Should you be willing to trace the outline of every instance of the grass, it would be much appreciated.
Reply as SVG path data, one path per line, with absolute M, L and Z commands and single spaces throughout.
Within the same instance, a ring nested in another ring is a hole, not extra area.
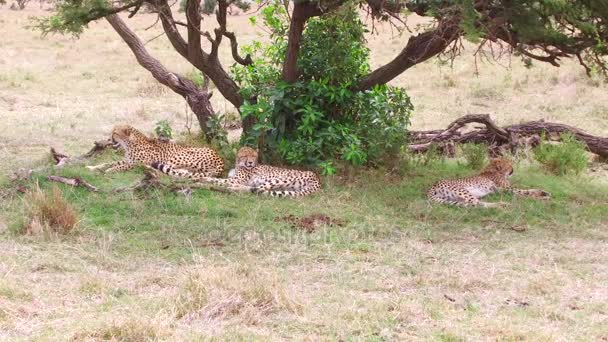
M 196 190 L 190 198 L 164 191 L 113 193 L 111 189 L 134 184 L 142 176 L 141 170 L 105 175 L 77 166 L 55 169 L 48 167 L 48 145 L 73 155 L 88 151 L 93 141 L 106 137 L 115 123 L 130 123 L 151 134 L 155 123 L 166 118 L 180 139 L 188 116 L 182 98 L 158 86 L 137 62 L 105 21 L 95 23 L 77 40 L 60 36 L 41 37 L 25 28 L 28 16 L 48 14 L 32 7 L 20 12 L 0 9 L 0 20 L 5 28 L 0 57 L 0 207 L 0 340 L 251 340 L 412 340 L 435 341 L 484 340 L 602 340 L 608 338 L 608 275 L 606 245 L 608 237 L 608 186 L 605 175 L 552 176 L 534 162 L 521 161 L 512 181 L 518 186 L 543 188 L 554 195 L 549 203 L 498 194 L 488 200 L 511 202 L 508 208 L 483 210 L 429 205 L 423 195 L 435 180 L 477 172 L 461 160 L 411 162 L 396 174 L 383 170 L 349 170 L 347 175 L 324 177 L 321 193 L 298 201 Z M 407 71 L 391 83 L 406 87 L 415 104 L 413 129 L 435 129 L 466 113 L 489 112 L 500 125 L 542 118 L 574 125 L 595 134 L 607 135 L 606 83 L 587 79 L 576 62 L 566 60 L 560 69 L 535 63 L 530 70 L 513 60 L 509 68 L 482 62 L 476 77 L 472 54 L 464 54 L 451 69 L 430 61 Z M 30 204 L 4 175 L 19 167 L 42 167 L 25 186 L 52 194 L 54 185 L 45 180 L 47 175 L 80 176 L 103 190 L 99 194 L 59 185 L 62 198 L 78 216 L 78 231 L 45 239 L 19 234 Z M 403 48 L 408 35 L 392 36 L 390 27 L 377 24 L 380 36 L 369 36 L 373 68 L 385 63 Z M 173 71 L 188 74 L 192 69 L 161 36 L 145 46 Z M 323 214 L 345 223 L 306 233 L 277 218 Z M 145 30 L 157 17 L 146 13 L 128 20 L 145 41 L 160 34 L 158 26 Z M 244 15 L 228 18 L 242 45 L 258 37 Z M 213 107 L 224 114 L 236 111 L 215 91 Z M 230 65 L 230 49 L 220 49 L 220 60 Z M 121 157 L 108 152 L 90 164 Z M 212 29 L 213 20 L 203 20 L 204 29 Z M 479 160 L 477 151 L 470 151 L 469 161 Z
M 113 193 L 111 189 L 132 184 L 141 177 L 141 169 L 119 174 L 100 174 L 79 166 L 41 170 L 33 176 L 44 191 L 56 186 L 46 181 L 45 175 L 80 176 L 101 188 L 100 194 L 61 186 L 66 201 L 75 207 L 81 219 L 81 232 L 48 240 L 36 240 L 9 233 L 0 236 L 0 254 L 6 262 L 0 300 L 6 307 L 0 320 L 5 338 L 26 337 L 36 339 L 198 340 L 213 336 L 223 339 L 278 339 L 289 336 L 301 339 L 387 340 L 414 339 L 445 341 L 468 339 L 598 339 L 605 336 L 606 289 L 605 252 L 608 187 L 586 176 L 556 176 L 544 173 L 539 165 L 523 161 L 517 167 L 513 183 L 523 187 L 541 187 L 555 196 L 548 202 L 498 194 L 488 200 L 510 202 L 509 208 L 488 210 L 430 206 L 424 198 L 425 189 L 438 179 L 475 173 L 463 162 L 430 160 L 428 165 L 409 163 L 401 177 L 379 170 L 365 170 L 347 180 L 334 176 L 324 178 L 324 189 L 315 196 L 292 201 L 244 194 L 233 195 L 197 189 L 190 198 L 164 191 Z M 289 214 L 303 216 L 321 213 L 344 222 L 342 226 L 324 226 L 309 234 L 277 219 Z M 13 196 L 0 207 L 9 226 L 15 228 L 25 210 L 20 196 Z M 24 332 L 19 308 L 27 308 L 32 327 Z M 112 151 L 91 163 L 116 159 Z
M 56 186 L 50 191 L 46 192 L 42 190 L 37 186 L 29 192 L 24 198 L 26 210 L 26 221 L 21 229 L 22 233 L 30 235 L 43 235 L 66 234 L 73 232 L 77 226 L 78 218 L 74 209 L 63 197 L 61 190 Z

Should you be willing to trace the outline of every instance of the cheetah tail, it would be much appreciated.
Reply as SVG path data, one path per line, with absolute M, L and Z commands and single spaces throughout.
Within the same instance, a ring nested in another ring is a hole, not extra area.
M 171 166 L 158 161 L 155 161 L 150 164 L 150 166 L 166 174 L 171 176 L 178 177 L 193 178 L 194 174 L 193 174 L 187 170 L 180 169 L 176 169 Z
M 159 161 L 155 161 L 151 163 L 150 166 L 162 172 L 167 174 L 171 174 L 172 169 L 171 166 L 163 164 L 163 163 Z

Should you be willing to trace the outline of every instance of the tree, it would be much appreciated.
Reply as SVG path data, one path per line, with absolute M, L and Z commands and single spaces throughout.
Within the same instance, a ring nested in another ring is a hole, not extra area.
M 561 58 L 576 58 L 588 74 L 599 73 L 606 74 L 608 49 L 608 3 L 604 0 L 342 0 L 299 0 L 289 1 L 267 0 L 260 5 L 284 7 L 288 23 L 283 33 L 286 43 L 281 68 L 280 78 L 283 84 L 295 84 L 300 81 L 303 37 L 308 23 L 319 17 L 324 18 L 345 7 L 355 4 L 366 9 L 374 19 L 403 22 L 401 18 L 412 13 L 432 19 L 429 25 L 410 37 L 401 52 L 385 65 L 357 77 L 348 87 L 352 92 L 365 92 L 388 82 L 415 65 L 439 55 L 457 56 L 464 39 L 477 44 L 480 52 L 485 44 L 494 44 L 504 51 L 534 60 L 558 66 Z M 118 6 L 102 0 L 66 0 L 57 6 L 55 14 L 47 18 L 39 18 L 34 24 L 45 33 L 54 32 L 79 34 L 89 22 L 105 17 L 127 43 L 141 64 L 153 74 L 155 78 L 186 98 L 201 122 L 210 115 L 208 106 L 196 106 L 207 101 L 204 93 L 185 78 L 169 71 L 148 54 L 137 37 L 116 14 L 127 11 L 132 18 L 144 4 L 154 9 L 172 46 L 180 55 L 213 81 L 219 92 L 241 112 L 245 105 L 256 104 L 258 94 L 243 91 L 242 87 L 220 62 L 217 51 L 225 38 L 229 41 L 234 61 L 240 65 L 250 69 L 256 66 L 250 54 L 240 55 L 236 34 L 227 30 L 227 12 L 233 0 L 218 0 L 215 14 L 217 26 L 212 32 L 202 31 L 200 1 L 186 0 L 186 22 L 175 20 L 168 0 L 130 0 Z M 250 115 L 244 118 L 244 129 L 249 132 L 256 119 Z M 297 111 L 286 115 L 282 122 L 299 120 Z M 212 47 L 206 52 L 201 48 L 201 39 L 207 39 Z M 178 26 L 186 27 L 188 33 L 184 36 L 178 31 Z M 297 125 L 286 125 L 294 129 Z

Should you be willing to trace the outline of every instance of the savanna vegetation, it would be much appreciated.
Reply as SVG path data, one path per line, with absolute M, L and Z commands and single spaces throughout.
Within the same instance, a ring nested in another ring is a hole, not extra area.
M 545 3 L 540 7 L 513 6 L 512 10 L 529 20 L 504 26 L 545 23 L 519 36 L 511 54 L 480 61 L 480 53 L 490 55 L 497 47 L 488 43 L 499 30 L 491 24 L 497 9 L 469 8 L 466 2 L 440 2 L 409 16 L 408 26 L 429 29 L 418 33 L 392 31 L 393 10 L 379 12 L 368 2 L 371 21 L 358 7 L 338 2 L 339 9 L 305 18 L 293 82 L 284 79 L 295 14 L 271 3 L 256 13 L 228 16 L 221 38 L 239 37 L 239 56 L 250 56 L 251 65 L 235 64 L 227 72 L 243 102 L 235 105 L 207 64 L 194 64 L 167 39 L 162 15 L 147 11 L 89 24 L 77 40 L 68 36 L 46 35 L 23 27 L 48 14 L 33 7 L 18 11 L 0 10 L 1 44 L 5 52 L 0 60 L 0 340 L 181 340 L 234 339 L 427 340 L 600 340 L 608 338 L 608 251 L 608 188 L 605 165 L 588 155 L 583 144 L 568 134 L 557 144 L 544 135 L 536 148 L 516 150 L 513 184 L 550 191 L 552 199 L 545 202 L 498 193 L 487 200 L 509 202 L 506 208 L 486 210 L 429 205 L 424 192 L 438 179 L 474 174 L 489 160 L 486 145 L 460 144 L 451 158 L 432 145 L 425 154 L 412 154 L 405 147 L 407 130 L 435 129 L 466 113 L 490 112 L 501 125 L 542 118 L 575 126 L 602 137 L 608 134 L 607 86 L 601 77 L 600 44 L 580 44 L 588 38 L 597 43 L 603 40 L 602 2 Z M 116 174 L 94 173 L 83 166 L 122 158 L 121 152 L 110 149 L 81 163 L 55 167 L 47 155 L 49 145 L 74 156 L 88 151 L 93 141 L 107 138 L 114 123 L 129 123 L 159 138 L 218 147 L 230 165 L 239 133 L 233 122 L 253 117 L 240 142 L 264 146 L 271 161 L 309 165 L 324 173 L 322 191 L 310 197 L 294 200 L 195 189 L 191 194 L 171 191 L 170 186 L 120 192 L 141 180 L 144 168 Z M 404 58 L 456 21 L 457 36 L 445 46 L 462 54 L 450 68 L 449 59 L 424 58 L 391 79 L 361 91 L 353 88 L 390 64 L 396 54 Z M 146 52 L 186 85 L 182 94 L 138 66 L 117 27 L 127 28 L 138 37 Z M 88 20 L 65 23 L 62 14 L 82 19 L 105 2 L 63 2 L 46 28 L 81 28 Z M 198 136 L 196 112 L 188 90 L 206 96 L 205 108 L 218 112 L 207 119 L 205 138 Z M 182 15 L 177 4 L 169 8 L 178 30 L 191 43 L 189 10 L 197 9 L 189 0 Z M 211 34 L 198 42 L 213 55 L 217 23 L 205 16 L 197 30 Z M 80 177 L 99 188 L 98 192 L 48 181 L 48 176 Z M 223 65 L 233 65 L 233 49 L 218 44 L 214 58 Z M 22 179 L 11 176 L 18 167 L 35 170 Z M 563 63 L 558 69 L 543 60 Z M 590 21 L 596 29 L 581 24 Z M 159 17 L 159 25 L 148 28 Z

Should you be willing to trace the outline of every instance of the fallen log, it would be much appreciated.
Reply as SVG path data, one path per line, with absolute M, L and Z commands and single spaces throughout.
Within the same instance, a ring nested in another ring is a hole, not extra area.
M 52 157 L 55 162 L 55 167 L 61 167 L 67 164 L 74 163 L 90 158 L 102 152 L 109 147 L 115 147 L 110 139 L 106 139 L 108 140 L 96 141 L 95 140 L 93 148 L 83 155 L 79 156 L 73 158 L 68 155 L 59 152 L 52 147 L 50 147 L 50 152 Z
M 522 146 L 531 147 L 540 144 L 540 135 L 545 135 L 547 139 L 558 140 L 561 134 L 570 133 L 586 144 L 588 151 L 608 159 L 608 137 L 600 137 L 589 134 L 577 128 L 565 124 L 546 122 L 542 120 L 500 127 L 494 123 L 489 114 L 469 114 L 458 119 L 449 124 L 445 130 L 413 131 L 409 132 L 410 142 L 408 148 L 411 152 L 420 153 L 425 152 L 434 144 L 439 145 L 442 151 L 451 150 L 448 144 L 477 143 L 484 143 L 490 146 L 490 150 L 497 154 L 501 154 L 500 149 L 508 148 L 513 152 Z M 463 128 L 472 123 L 484 125 L 463 133 Z
M 99 192 L 98 188 L 92 185 L 86 181 L 79 177 L 71 178 L 69 178 L 58 176 L 51 175 L 46 178 L 50 181 L 62 183 L 68 185 L 75 187 L 83 187 L 89 190 L 95 192 Z

